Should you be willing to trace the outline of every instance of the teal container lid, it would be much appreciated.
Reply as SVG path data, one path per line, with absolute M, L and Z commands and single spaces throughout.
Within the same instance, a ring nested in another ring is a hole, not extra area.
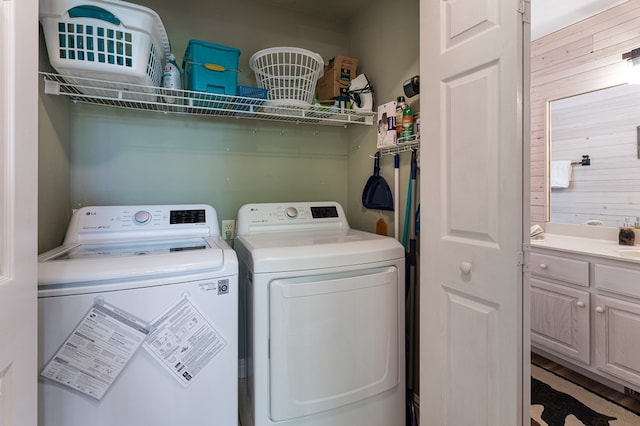
M 241 53 L 240 49 L 228 46 L 212 43 L 196 39 L 192 39 L 188 41 L 187 52 L 191 46 L 197 45 L 202 46 L 207 48 L 211 48 L 219 50 L 223 50 L 234 53 L 240 54 Z

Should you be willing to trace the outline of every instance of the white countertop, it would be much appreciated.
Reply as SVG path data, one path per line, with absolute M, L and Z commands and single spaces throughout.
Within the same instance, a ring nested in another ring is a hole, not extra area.
M 617 240 L 600 239 L 561 234 L 545 233 L 543 240 L 531 240 L 531 247 L 544 248 L 573 253 L 596 256 L 621 261 L 636 263 L 640 263 L 640 245 L 628 246 L 618 244 Z M 622 255 L 624 251 L 630 252 L 637 256 L 631 257 Z M 638 237 L 635 242 L 638 243 Z

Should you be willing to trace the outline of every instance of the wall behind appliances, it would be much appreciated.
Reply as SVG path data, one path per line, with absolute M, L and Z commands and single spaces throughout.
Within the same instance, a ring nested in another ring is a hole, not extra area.
M 53 136 L 52 145 L 43 149 L 40 155 L 49 157 L 46 149 L 58 149 L 59 153 L 41 161 L 39 172 L 48 191 L 40 193 L 40 217 L 55 216 L 55 220 L 41 220 L 39 252 L 60 245 L 72 209 L 88 204 L 209 203 L 216 207 L 221 219 L 234 218 L 240 205 L 249 202 L 304 200 L 335 200 L 347 206 L 347 130 L 341 127 L 301 125 L 240 119 L 183 117 L 69 103 L 68 99 L 52 99 L 41 91 L 41 144 Z M 166 0 L 144 0 L 137 3 L 149 6 L 161 16 L 180 64 L 189 38 L 237 47 L 241 50 L 239 84 L 255 85 L 254 76 L 248 65 L 249 58 L 258 49 L 277 46 L 298 46 L 317 52 L 327 59 L 340 54 L 349 55 L 345 22 L 335 22 L 246 0 L 227 2 L 194 1 L 182 4 Z M 61 111 L 56 104 L 66 105 Z
M 38 136 L 39 141 L 38 166 L 38 241 L 39 252 L 58 246 L 62 241 L 71 215 L 70 204 L 70 164 L 71 160 L 69 111 L 70 105 L 69 100 L 63 97 L 49 96 L 44 95 L 44 81 L 40 78 L 39 87 Z M 42 34 L 40 39 L 39 70 L 54 72 L 49 63 Z
M 404 95 L 402 85 L 405 80 L 420 73 L 419 66 L 419 0 L 398 0 L 393 2 L 374 1 L 350 18 L 349 33 L 349 49 L 359 60 L 359 70 L 365 73 L 375 89 L 375 111 L 379 105 L 395 100 L 400 95 Z M 349 131 L 348 214 L 351 226 L 358 229 L 374 232 L 381 212 L 366 209 L 362 206 L 361 199 L 362 190 L 373 170 L 373 156 L 376 150 L 376 127 L 350 126 Z M 402 230 L 409 175 L 410 153 L 402 153 L 401 157 L 400 172 L 400 230 Z M 392 156 L 384 156 L 381 160 L 381 174 L 393 190 L 394 165 Z M 393 235 L 393 212 L 383 212 L 388 227 L 389 235 Z M 419 111 L 419 96 L 405 99 L 415 112 Z
M 73 205 L 157 203 L 209 203 L 216 207 L 220 219 L 235 218 L 238 207 L 249 202 L 308 200 L 335 200 L 346 203 L 347 144 L 344 129 L 340 127 L 306 126 L 233 119 L 209 120 L 190 117 L 177 117 L 122 110 L 105 112 L 103 108 L 76 104 L 72 109 L 72 146 L 71 196 Z

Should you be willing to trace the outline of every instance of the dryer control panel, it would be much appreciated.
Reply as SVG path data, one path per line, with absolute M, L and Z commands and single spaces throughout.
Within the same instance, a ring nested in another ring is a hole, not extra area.
M 237 222 L 237 235 L 247 235 L 256 233 L 267 232 L 306 230 L 349 229 L 347 220 L 341 205 L 336 202 L 294 202 L 290 203 L 264 203 L 248 204 L 241 207 L 238 213 Z

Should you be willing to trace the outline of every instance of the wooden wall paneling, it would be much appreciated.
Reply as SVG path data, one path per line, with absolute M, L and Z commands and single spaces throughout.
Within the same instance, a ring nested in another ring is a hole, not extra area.
M 547 102 L 552 99 L 559 99 L 578 94 L 626 83 L 625 69 L 627 65 L 620 59 L 623 52 L 640 46 L 640 0 L 629 1 L 568 27 L 533 41 L 531 45 L 531 189 L 531 220 L 535 223 L 548 221 L 547 149 Z M 591 168 L 590 179 L 598 179 L 605 175 L 595 172 Z M 600 158 L 602 167 L 606 165 L 604 153 Z M 610 208 L 601 206 L 594 211 L 599 212 Z M 620 187 L 627 187 L 621 182 Z M 542 184 L 544 191 L 539 191 Z
M 539 54 L 531 58 L 531 72 L 533 73 L 541 71 L 552 66 L 565 63 L 569 58 L 573 59 L 586 56 L 593 52 L 593 36 L 586 36 L 573 43 L 560 45 L 556 48 Z

